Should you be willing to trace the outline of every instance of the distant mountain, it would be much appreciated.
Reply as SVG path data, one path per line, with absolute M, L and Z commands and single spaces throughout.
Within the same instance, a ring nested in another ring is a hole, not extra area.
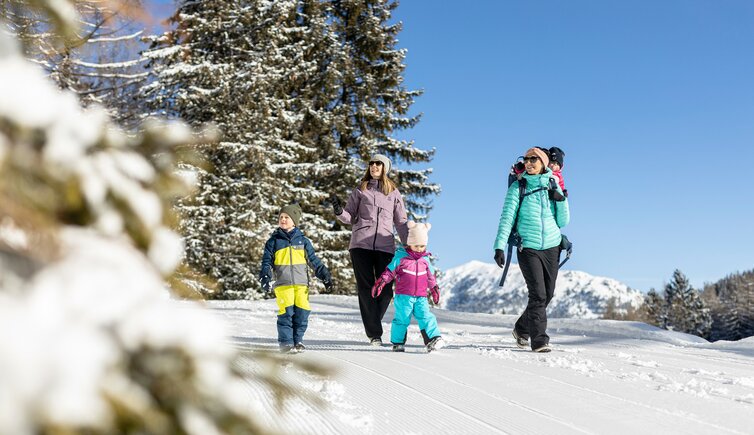
M 440 283 L 441 293 L 441 307 L 455 311 L 510 314 L 522 313 L 528 301 L 528 293 L 523 277 L 517 264 L 511 264 L 504 288 L 497 287 L 503 271 L 497 265 L 474 261 L 445 271 Z M 558 276 L 554 297 L 548 308 L 548 316 L 553 317 L 590 319 L 602 317 L 609 300 L 614 297 L 617 308 L 624 310 L 630 306 L 637 308 L 642 304 L 644 294 L 613 279 L 593 276 L 579 271 L 561 270 Z

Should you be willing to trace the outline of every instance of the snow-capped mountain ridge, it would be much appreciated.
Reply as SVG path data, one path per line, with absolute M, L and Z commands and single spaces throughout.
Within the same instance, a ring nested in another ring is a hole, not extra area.
M 441 307 L 456 311 L 510 314 L 517 314 L 523 311 L 528 299 L 528 292 L 518 264 L 511 264 L 504 288 L 497 287 L 503 271 L 497 265 L 474 260 L 460 266 L 447 270 L 440 280 L 442 294 Z M 581 271 L 561 270 L 558 276 L 555 293 L 548 309 L 548 315 L 552 317 L 585 318 L 598 318 L 602 316 L 610 300 L 614 299 L 617 307 L 624 310 L 629 307 L 638 308 L 643 300 L 643 294 L 614 279 L 596 276 Z

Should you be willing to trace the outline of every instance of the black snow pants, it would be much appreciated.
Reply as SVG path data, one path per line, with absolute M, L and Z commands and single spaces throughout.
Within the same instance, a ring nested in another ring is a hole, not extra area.
M 366 334 L 369 339 L 381 338 L 383 333 L 382 320 L 389 306 L 393 296 L 393 282 L 384 287 L 379 297 L 372 299 L 371 290 L 376 280 L 382 273 L 393 258 L 393 254 L 385 252 L 360 248 L 352 248 L 350 253 L 357 286 L 360 311 Z
M 538 250 L 526 248 L 517 253 L 518 263 L 528 288 L 528 303 L 526 309 L 517 321 L 514 328 L 521 337 L 529 338 L 532 349 L 536 349 L 549 343 L 549 337 L 546 332 L 547 324 L 546 308 L 552 299 L 557 277 L 560 252 L 560 246 L 543 250 Z

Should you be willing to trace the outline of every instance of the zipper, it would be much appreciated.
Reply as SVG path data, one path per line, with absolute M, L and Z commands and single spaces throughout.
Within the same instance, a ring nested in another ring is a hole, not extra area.
M 418 262 L 416 262 L 416 260 L 412 258 L 412 259 L 415 263 L 415 267 L 414 286 L 414 292 L 413 296 L 416 297 L 418 285 L 418 278 L 419 280 L 418 271 Z
M 289 250 L 290 263 L 291 271 L 291 285 L 295 285 L 295 277 L 293 263 L 292 250 L 293 248 L 292 241 L 288 248 Z
M 376 239 L 378 234 L 379 228 L 379 220 L 380 216 L 381 208 L 377 207 L 376 200 L 376 196 L 375 198 L 375 206 L 377 209 L 377 216 L 375 229 L 375 233 L 373 241 L 373 250 L 376 250 Z
M 540 191 L 544 193 L 544 198 L 541 192 L 540 194 L 541 202 L 541 245 L 540 249 L 544 249 L 545 233 L 545 205 L 549 206 L 548 202 L 549 198 L 547 195 L 547 191 Z

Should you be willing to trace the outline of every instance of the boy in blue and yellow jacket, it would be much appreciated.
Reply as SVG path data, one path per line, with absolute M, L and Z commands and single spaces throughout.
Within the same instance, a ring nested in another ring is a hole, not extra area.
M 281 352 L 304 351 L 303 337 L 307 328 L 310 309 L 308 298 L 309 275 L 308 266 L 313 268 L 316 277 L 322 281 L 328 291 L 332 289 L 331 274 L 316 255 L 311 243 L 297 227 L 302 214 L 299 204 L 291 204 L 282 208 L 279 214 L 279 227 L 265 244 L 260 273 L 260 279 L 263 289 L 268 292 L 274 289 L 279 310 L 277 323 L 278 339 Z

